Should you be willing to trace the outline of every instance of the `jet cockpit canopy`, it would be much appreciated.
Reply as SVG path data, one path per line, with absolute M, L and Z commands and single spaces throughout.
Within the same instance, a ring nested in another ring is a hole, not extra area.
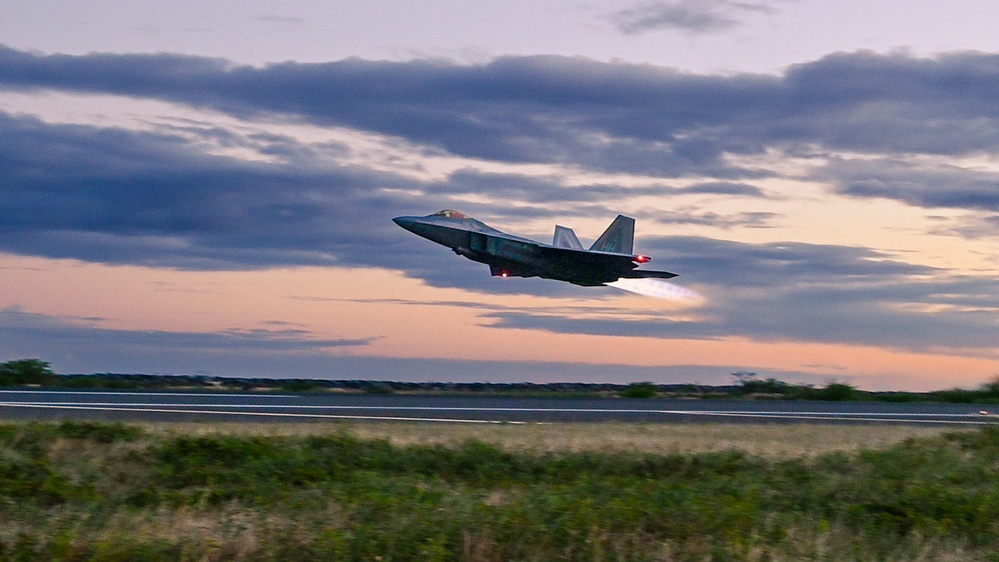
M 459 211 L 448 209 L 444 209 L 430 216 L 439 216 L 447 218 L 452 218 L 461 220 L 465 220 L 473 218 L 468 215 Z

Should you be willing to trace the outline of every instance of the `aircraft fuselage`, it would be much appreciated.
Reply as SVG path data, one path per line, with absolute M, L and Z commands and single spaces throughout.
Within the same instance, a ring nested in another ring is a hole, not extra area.
M 584 250 L 570 229 L 558 228 L 569 233 L 570 240 L 559 242 L 560 232 L 556 230 L 556 245 L 545 244 L 505 233 L 456 211 L 442 211 L 425 217 L 407 216 L 392 219 L 400 226 L 418 235 L 450 248 L 456 253 L 474 261 L 489 264 L 492 275 L 506 277 L 536 277 L 564 281 L 583 286 L 597 286 L 624 278 L 638 278 L 647 277 L 670 278 L 676 274 L 665 272 L 635 270 L 638 265 L 650 260 L 646 256 L 630 254 L 634 221 L 620 216 L 595 245 L 601 247 L 626 245 L 629 253 L 610 252 L 597 249 Z

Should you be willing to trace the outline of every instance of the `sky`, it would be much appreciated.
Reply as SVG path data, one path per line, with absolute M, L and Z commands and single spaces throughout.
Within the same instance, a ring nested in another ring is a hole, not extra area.
M 39 357 L 63 374 L 104 372 L 417 381 L 731 383 L 736 372 L 816 385 L 841 382 L 872 390 L 924 390 L 975 386 L 999 377 L 999 39 L 992 28 L 999 6 L 991 2 L 748 0 L 423 2 L 261 1 L 158 2 L 5 0 L 0 27 L 0 360 Z M 550 242 L 555 224 L 571 226 L 586 246 L 620 213 L 637 219 L 635 251 L 654 257 L 653 268 L 679 273 L 674 284 L 701 299 L 668 300 L 536 279 L 493 279 L 486 268 L 396 227 L 391 217 L 431 213 L 456 208 L 506 232 Z

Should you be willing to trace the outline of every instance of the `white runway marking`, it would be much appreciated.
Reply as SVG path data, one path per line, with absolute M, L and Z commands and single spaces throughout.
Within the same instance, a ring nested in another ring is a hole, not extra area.
M 816 417 L 829 416 L 844 417 L 859 416 L 897 417 L 987 417 L 978 413 L 858 412 L 751 410 L 701 410 L 655 409 L 587 408 L 549 408 L 493 407 L 432 406 L 332 405 L 259 404 L 177 403 L 161 403 L 139 402 L 128 403 L 116 402 L 32 402 L 7 401 L 0 402 L 0 406 L 84 406 L 139 407 L 143 406 L 203 408 L 207 407 L 224 408 L 299 409 L 356 410 L 462 411 L 467 412 L 522 412 L 537 413 L 541 412 L 570 413 L 640 413 L 759 416 L 773 417 L 788 416 L 812 416 Z
M 937 413 L 790 411 L 637 409 L 481 407 L 344 405 L 246 404 L 143 403 L 3 401 L 0 406 L 30 408 L 136 412 L 291 417 L 412 421 L 428 421 L 466 423 L 506 423 L 494 420 L 338 414 L 262 411 L 246 411 L 250 409 L 265 410 L 297 410 L 356 411 L 365 410 L 435 412 L 532 413 L 637 414 L 683 415 L 694 416 L 809 421 L 845 421 L 984 425 L 996 423 L 995 417 L 974 413 Z
M 808 421 L 826 420 L 831 421 L 854 421 L 892 423 L 962 424 L 967 425 L 988 425 L 996 422 L 979 419 L 955 420 L 949 419 L 924 419 L 929 418 L 957 417 L 968 418 L 976 417 L 969 414 L 910 414 L 888 413 L 822 413 L 822 415 L 813 415 L 793 413 L 724 412 L 715 411 L 684 411 L 688 414 L 711 416 L 771 419 L 782 419 Z M 903 416 L 917 416 L 909 419 Z
M 366 416 L 323 414 L 308 414 L 277 412 L 238 412 L 218 410 L 197 410 L 162 408 L 153 408 L 72 406 L 48 404 L 30 404 L 26 406 L 35 408 L 107 411 L 141 412 L 152 413 L 189 413 L 224 415 L 284 417 L 367 420 L 439 422 L 455 423 L 496 424 L 526 424 L 530 422 L 492 420 L 453 419 L 445 418 L 406 417 L 384 416 Z M 0 406 L 20 406 L 24 403 L 0 403 Z
M 49 391 L 39 390 L 0 390 L 0 395 L 7 394 L 28 394 L 49 395 L 64 394 L 83 395 L 106 396 L 172 396 L 195 397 L 237 397 L 282 398 L 295 398 L 295 395 L 270 394 L 255 394 L 251 395 L 234 393 L 191 393 L 169 392 L 113 392 L 91 391 L 71 391 L 53 390 Z

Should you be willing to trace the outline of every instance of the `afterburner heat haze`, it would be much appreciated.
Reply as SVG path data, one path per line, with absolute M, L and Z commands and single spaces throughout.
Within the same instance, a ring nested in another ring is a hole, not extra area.
M 702 296 L 696 292 L 661 279 L 620 279 L 606 285 L 625 291 L 645 296 L 666 300 L 696 304 L 703 300 Z

